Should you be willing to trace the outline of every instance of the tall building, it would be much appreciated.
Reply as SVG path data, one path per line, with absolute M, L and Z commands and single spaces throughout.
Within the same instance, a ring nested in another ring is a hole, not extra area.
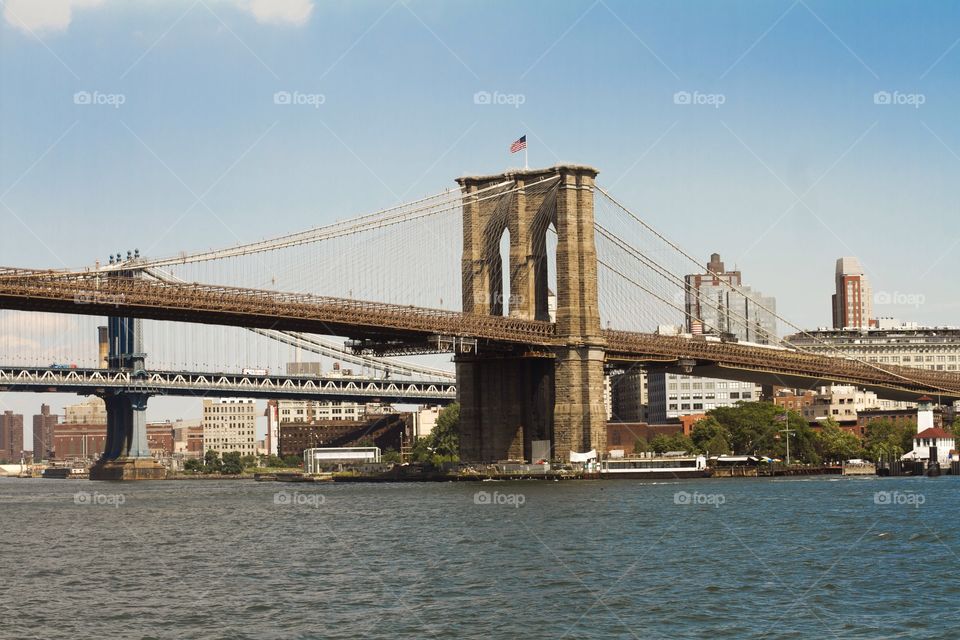
M 225 398 L 221 399 L 204 399 L 202 424 L 203 430 L 203 452 L 213 450 L 220 454 L 237 451 L 244 455 L 253 455 L 257 454 L 256 435 L 256 423 L 257 413 L 255 400 L 242 398 Z
M 50 406 L 42 403 L 40 414 L 33 415 L 33 428 L 32 432 L 33 442 L 33 458 L 35 462 L 52 459 L 54 452 L 53 446 L 54 442 L 54 430 L 59 421 L 59 416 L 50 413 Z
M 647 421 L 648 393 L 646 372 L 640 368 L 634 368 L 611 377 L 611 412 L 613 421 L 637 423 Z
M 14 414 L 11 410 L 6 410 L 0 417 L 0 459 L 6 460 L 12 462 L 18 462 L 22 459 L 23 449 L 23 416 L 19 414 Z
M 740 340 L 764 344 L 775 342 L 777 335 L 775 298 L 763 294 L 742 283 L 742 273 L 738 270 L 727 272 L 719 254 L 713 253 L 707 267 L 707 273 L 685 275 L 685 295 L 686 332 L 695 334 L 706 333 L 733 335 Z
M 837 260 L 835 275 L 836 292 L 832 295 L 833 319 L 833 327 L 837 329 L 852 328 L 864 328 L 872 326 L 872 291 L 867 277 L 857 258 L 853 257 L 842 257 Z

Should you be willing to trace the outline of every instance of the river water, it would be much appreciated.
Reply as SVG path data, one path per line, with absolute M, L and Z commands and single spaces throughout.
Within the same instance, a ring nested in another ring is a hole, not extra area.
M 177 481 L 134 484 L 93 483 L 88 481 L 0 479 L 0 638 L 584 638 L 956 638 L 960 603 L 960 539 L 957 535 L 960 479 L 818 477 L 797 479 L 721 479 L 650 483 L 618 481 L 296 485 L 245 481 Z

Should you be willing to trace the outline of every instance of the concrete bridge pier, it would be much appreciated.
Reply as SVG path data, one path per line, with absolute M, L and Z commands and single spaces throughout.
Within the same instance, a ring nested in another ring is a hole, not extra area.
M 597 270 L 594 225 L 593 188 L 597 170 L 581 165 L 560 165 L 546 169 L 519 170 L 491 176 L 466 177 L 458 179 L 463 195 L 463 224 L 462 289 L 464 314 L 504 316 L 504 298 L 509 294 L 509 317 L 545 321 L 550 319 L 546 245 L 546 236 L 551 225 L 557 233 L 555 334 L 566 344 L 551 350 L 519 346 L 509 355 L 482 353 L 458 357 L 457 372 L 460 405 L 461 460 L 491 462 L 507 459 L 530 459 L 532 440 L 551 440 L 553 460 L 567 460 L 571 451 L 582 452 L 605 447 L 606 410 L 604 403 L 604 377 L 605 343 L 601 334 L 597 294 Z M 480 190 L 511 180 L 518 190 L 495 198 Z M 509 265 L 502 265 L 500 242 L 505 233 L 509 235 Z M 509 273 L 509 291 L 504 291 L 503 274 Z

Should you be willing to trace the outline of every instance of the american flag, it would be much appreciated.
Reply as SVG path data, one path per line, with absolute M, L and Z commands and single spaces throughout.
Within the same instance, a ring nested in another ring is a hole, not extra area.
M 510 153 L 515 153 L 519 151 L 527 148 L 526 136 L 524 135 L 512 143 L 510 147 Z

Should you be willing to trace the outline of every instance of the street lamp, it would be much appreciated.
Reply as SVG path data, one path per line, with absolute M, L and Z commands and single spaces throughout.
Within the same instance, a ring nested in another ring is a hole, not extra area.
M 785 425 L 785 428 L 778 431 L 778 433 L 786 433 L 786 465 L 790 467 L 790 435 L 796 431 L 789 428 L 789 423 L 788 419 L 789 415 L 789 411 L 785 406 L 784 408 L 783 421 Z

